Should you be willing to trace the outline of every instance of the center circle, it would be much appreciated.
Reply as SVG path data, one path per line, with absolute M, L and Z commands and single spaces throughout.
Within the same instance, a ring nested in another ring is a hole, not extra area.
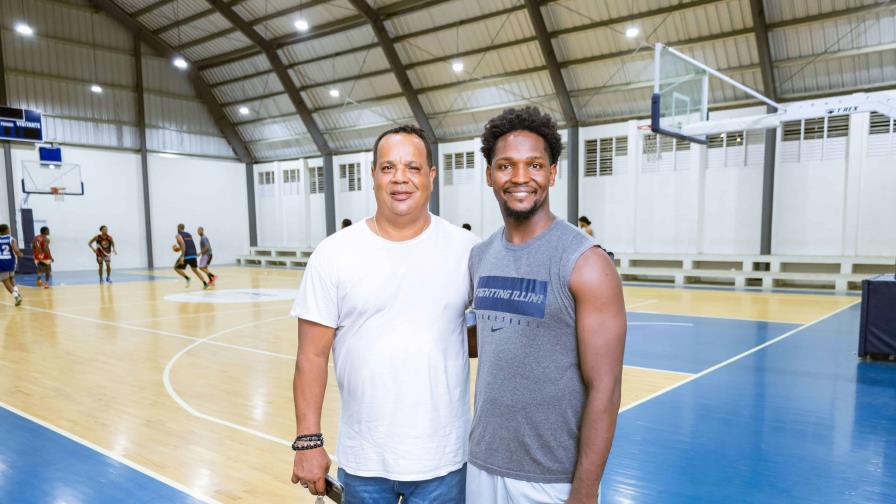
M 242 289 L 208 290 L 166 295 L 164 300 L 185 303 L 206 303 L 231 304 L 278 301 L 294 300 L 298 294 L 298 290 L 292 289 L 248 288 Z

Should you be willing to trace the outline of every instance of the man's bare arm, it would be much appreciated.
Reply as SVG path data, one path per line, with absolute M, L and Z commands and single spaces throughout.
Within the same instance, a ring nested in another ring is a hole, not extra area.
M 329 356 L 335 336 L 335 329 L 299 318 L 298 329 L 298 347 L 293 386 L 297 435 L 317 433 L 321 432 L 321 414 L 328 375 Z M 325 477 L 329 469 L 331 461 L 324 447 L 314 449 L 296 451 L 295 455 L 292 479 L 292 483 L 307 482 L 309 491 L 316 495 L 325 495 Z
M 581 423 L 576 470 L 568 503 L 595 503 L 600 482 L 612 444 L 621 397 L 621 378 L 626 329 L 626 318 L 621 283 L 612 260 L 600 248 L 592 248 L 581 256 L 577 262 L 570 281 L 570 289 L 576 303 L 576 322 L 580 367 L 586 391 L 586 402 Z
M 468 351 L 469 358 L 478 358 L 478 353 L 477 326 L 474 325 L 467 327 Z

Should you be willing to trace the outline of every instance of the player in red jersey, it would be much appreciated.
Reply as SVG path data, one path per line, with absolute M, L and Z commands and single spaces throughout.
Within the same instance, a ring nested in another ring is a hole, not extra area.
M 34 260 L 37 270 L 37 287 L 43 285 L 44 289 L 49 288 L 51 276 L 51 265 L 54 259 L 50 250 L 50 244 L 49 229 L 46 225 L 40 228 L 40 234 L 35 237 L 32 243 L 32 248 Z M 45 278 L 45 284 L 41 280 L 41 273 L 43 273 Z
M 112 253 L 118 254 L 115 248 L 115 243 L 112 237 L 107 233 L 107 227 L 104 225 L 99 227 L 100 233 L 92 238 L 89 242 L 89 246 L 96 256 L 98 266 L 99 282 L 103 282 L 103 265 L 105 262 L 106 268 L 106 282 L 111 283 L 110 274 L 111 276 L 111 257 Z

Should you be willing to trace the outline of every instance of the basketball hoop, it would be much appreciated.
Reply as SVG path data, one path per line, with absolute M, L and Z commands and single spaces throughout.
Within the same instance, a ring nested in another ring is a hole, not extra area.
M 51 186 L 50 191 L 53 196 L 55 201 L 60 202 L 64 201 L 65 187 Z

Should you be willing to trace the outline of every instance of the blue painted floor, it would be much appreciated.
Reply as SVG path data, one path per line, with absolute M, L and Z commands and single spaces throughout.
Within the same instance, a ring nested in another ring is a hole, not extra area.
M 622 413 L 602 487 L 604 503 L 875 503 L 896 502 L 896 362 L 860 362 L 856 356 L 860 308 L 857 304 L 825 320 L 801 330 L 776 343 Z
M 69 504 L 174 503 L 194 503 L 199 502 L 186 494 L 145 474 L 10 411 L 0 406 L 0 502 L 22 504 L 46 504 L 65 503 Z
M 51 272 L 51 286 L 76 285 L 99 284 L 99 277 L 95 269 L 88 271 L 73 271 Z M 142 273 L 137 273 L 132 270 L 122 270 L 118 271 L 114 270 L 111 277 L 112 283 L 137 282 L 157 280 L 171 280 L 179 278 L 174 275 L 157 275 Z M 37 276 L 34 274 L 27 274 L 21 275 L 17 274 L 15 278 L 18 285 L 36 287 L 36 282 Z
M 797 328 L 799 324 L 793 324 L 660 314 L 631 313 L 627 313 L 628 325 L 624 364 L 680 372 L 697 373 Z

